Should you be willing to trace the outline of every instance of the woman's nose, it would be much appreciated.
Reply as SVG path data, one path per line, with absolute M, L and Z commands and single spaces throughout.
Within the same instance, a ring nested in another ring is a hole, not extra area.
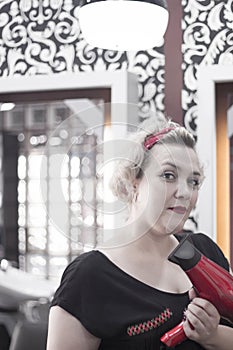
M 175 197 L 178 198 L 190 198 L 191 193 L 192 191 L 190 187 L 187 183 L 187 181 L 179 181 L 177 184 L 175 192 Z

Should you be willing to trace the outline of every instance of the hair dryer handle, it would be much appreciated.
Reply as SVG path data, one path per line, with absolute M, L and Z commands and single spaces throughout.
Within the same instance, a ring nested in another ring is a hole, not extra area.
M 174 347 L 179 344 L 186 340 L 187 338 L 184 331 L 183 326 L 183 322 L 185 321 L 182 321 L 176 326 L 172 329 L 163 335 L 160 340 L 169 347 Z

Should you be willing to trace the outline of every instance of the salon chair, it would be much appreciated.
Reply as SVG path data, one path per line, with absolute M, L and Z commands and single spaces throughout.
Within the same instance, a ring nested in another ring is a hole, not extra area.
M 47 322 L 41 322 L 33 323 L 26 320 L 23 320 L 18 322 L 13 332 L 10 346 L 9 350 L 46 350 L 47 330 L 48 326 Z

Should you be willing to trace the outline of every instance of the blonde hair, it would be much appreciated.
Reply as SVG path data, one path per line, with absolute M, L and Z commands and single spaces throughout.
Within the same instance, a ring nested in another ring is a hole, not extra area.
M 131 203 L 134 193 L 134 184 L 135 180 L 141 178 L 150 158 L 150 151 L 145 150 L 144 143 L 149 136 L 156 134 L 165 128 L 175 128 L 166 134 L 165 134 L 162 139 L 157 142 L 159 144 L 179 144 L 191 148 L 195 150 L 195 146 L 196 142 L 192 134 L 183 127 L 169 119 L 150 117 L 140 124 L 136 132 L 129 134 L 128 140 L 131 141 L 131 149 L 127 148 L 127 156 L 123 159 L 117 162 L 113 175 L 110 181 L 110 187 L 114 195 L 119 199 L 125 202 Z

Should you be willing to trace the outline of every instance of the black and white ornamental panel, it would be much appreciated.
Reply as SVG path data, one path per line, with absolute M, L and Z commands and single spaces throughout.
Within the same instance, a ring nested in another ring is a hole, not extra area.
M 83 38 L 80 29 L 78 20 L 79 0 L 21 0 L 17 1 L 3 0 L 0 3 L 0 76 L 27 75 L 72 72 L 77 74 L 80 72 L 126 70 L 136 73 L 139 78 L 139 103 L 141 118 L 145 117 L 150 110 L 163 114 L 164 109 L 164 59 L 163 46 L 146 51 L 134 52 L 123 52 L 103 50 L 88 45 Z

